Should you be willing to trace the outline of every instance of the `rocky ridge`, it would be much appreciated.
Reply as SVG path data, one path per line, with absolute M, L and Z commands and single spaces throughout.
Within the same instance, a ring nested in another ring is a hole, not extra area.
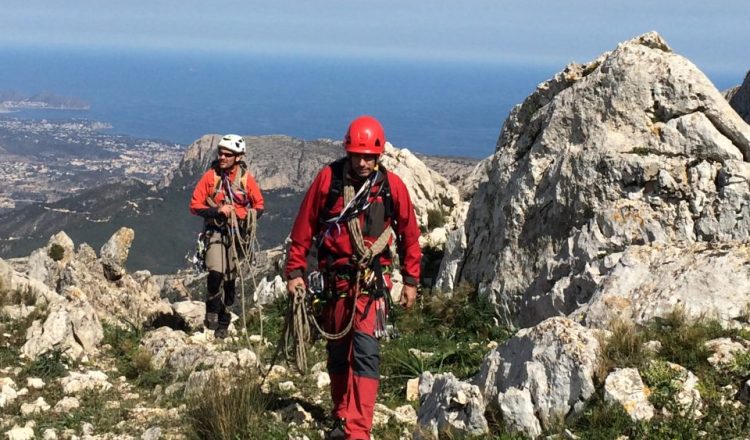
M 650 33 L 624 43 L 589 63 L 571 65 L 541 86 L 520 105 L 514 108 L 504 125 L 495 154 L 489 159 L 487 178 L 479 183 L 465 222 L 466 240 L 459 263 L 453 264 L 456 279 L 473 283 L 496 303 L 503 322 L 523 327 L 538 323 L 549 317 L 573 313 L 607 287 L 610 276 L 636 264 L 632 247 L 658 245 L 682 254 L 697 243 L 747 240 L 750 229 L 748 205 L 749 188 L 750 129 L 693 63 L 674 53 L 658 34 Z M 728 284 L 721 287 L 737 303 L 746 302 L 743 289 Z M 629 296 L 635 305 L 636 283 L 620 296 Z M 690 298 L 711 294 L 718 286 L 707 287 Z M 716 303 L 714 307 L 704 313 L 726 312 Z M 629 256 L 631 262 L 617 266 L 623 254 Z

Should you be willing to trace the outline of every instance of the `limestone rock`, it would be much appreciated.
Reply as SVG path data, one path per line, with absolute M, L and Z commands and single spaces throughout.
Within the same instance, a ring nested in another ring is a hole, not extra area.
M 406 401 L 419 401 L 419 378 L 412 378 L 407 381 L 406 390 Z
M 487 177 L 479 182 L 465 222 L 467 245 L 459 270 L 460 279 L 479 286 L 480 293 L 490 296 L 505 323 L 527 328 L 551 316 L 568 315 L 588 302 L 598 288 L 606 283 L 615 259 L 633 246 L 649 246 L 658 243 L 683 249 L 692 243 L 750 239 L 750 162 L 750 127 L 739 117 L 703 73 L 685 58 L 673 53 L 657 34 L 649 33 L 619 45 L 588 64 L 573 64 L 542 85 L 520 105 L 515 107 L 503 126 L 495 154 L 489 160 Z M 693 288 L 694 294 L 711 297 L 721 290 L 704 283 L 705 289 Z
M 456 280 L 463 255 L 466 251 L 466 236 L 464 227 L 463 225 L 450 232 L 444 247 L 444 255 L 438 272 L 438 276 L 434 286 L 436 288 L 447 294 L 453 291 L 456 286 Z
M 72 410 L 80 407 L 80 403 L 78 399 L 74 397 L 70 396 L 65 396 L 56 403 L 53 409 L 54 413 L 67 413 Z
M 677 364 L 667 362 L 666 365 L 675 372 L 677 376 L 674 381 L 678 391 L 674 396 L 677 407 L 681 415 L 696 419 L 702 417 L 701 409 L 703 408 L 703 404 L 700 392 L 698 388 L 698 378 L 691 372 L 685 368 Z
M 153 426 L 155 427 L 151 427 L 145 431 L 144 432 L 141 436 L 141 440 L 159 440 L 162 436 L 161 428 L 157 426 Z
M 108 380 L 107 375 L 101 371 L 95 370 L 84 372 L 72 372 L 67 376 L 60 379 L 60 384 L 62 385 L 64 393 L 68 395 L 73 394 L 77 394 L 83 391 L 88 390 L 105 391 L 111 388 L 112 384 Z
M 438 211 L 444 214 L 444 226 L 449 229 L 453 229 L 456 225 L 456 217 L 462 202 L 457 188 L 452 185 L 444 178 L 429 168 L 407 149 L 396 149 L 390 143 L 386 142 L 385 151 L 381 160 L 386 169 L 394 172 L 403 180 L 409 191 L 411 200 L 414 205 L 419 225 L 428 226 L 428 211 Z
M 68 235 L 61 231 L 51 237 L 46 246 L 35 251 L 30 255 L 27 264 L 27 273 L 30 278 L 40 281 L 51 287 L 54 287 L 54 280 L 58 277 L 61 270 L 72 257 L 74 244 Z
M 329 374 L 326 372 L 321 371 L 316 374 L 315 379 L 316 384 L 317 388 L 321 389 L 326 388 L 330 385 L 331 382 Z
M 732 90 L 728 97 L 729 103 L 734 110 L 747 122 L 750 123 L 750 70 L 746 75 L 742 84 L 738 87 Z
M 22 353 L 32 359 L 53 349 L 58 349 L 73 358 L 78 358 L 86 354 L 96 353 L 98 345 L 103 338 L 103 330 L 96 312 L 79 290 L 69 289 L 66 293 L 67 297 L 56 301 L 49 306 L 48 314 L 43 324 L 38 320 L 34 321 L 26 334 L 27 341 L 21 348 Z
M 202 330 L 205 317 L 205 302 L 201 301 L 188 300 L 186 301 L 182 301 L 171 303 L 171 306 L 175 314 L 181 318 L 189 330 L 194 331 Z
M 260 280 L 256 289 L 253 294 L 253 303 L 263 306 L 269 304 L 273 303 L 276 299 L 285 297 L 287 295 L 286 284 L 280 275 L 276 275 L 269 280 L 265 277 Z
M 119 249 L 113 244 L 107 252 L 112 254 L 105 263 L 101 263 L 90 246 L 82 243 L 73 259 L 67 264 L 58 282 L 59 289 L 75 287 L 81 290 L 99 313 L 102 320 L 118 325 L 126 324 L 139 326 L 152 321 L 158 316 L 173 314 L 171 307 L 160 298 L 160 288 L 152 276 L 147 271 L 132 275 L 122 272 L 122 276 L 114 282 L 107 278 L 101 268 L 103 264 L 114 265 L 125 251 Z M 118 243 L 127 240 L 130 234 L 120 229 L 120 235 L 115 234 L 107 243 Z
M 420 405 L 418 416 L 418 422 L 422 430 L 417 431 L 416 435 L 429 434 L 435 439 L 442 435 L 462 437 L 463 436 L 480 436 L 488 433 L 488 426 L 484 415 L 485 403 L 479 388 L 474 385 L 457 380 L 452 373 L 440 374 L 434 376 L 428 372 L 421 374 L 419 383 Z
M 618 369 L 608 375 L 605 381 L 604 394 L 605 402 L 614 402 L 619 403 L 634 421 L 649 420 L 654 417 L 654 406 L 648 401 L 649 389 L 645 386 L 637 369 L 633 368 Z
M 44 388 L 45 384 L 43 380 L 40 378 L 32 377 L 28 377 L 27 380 L 27 387 L 31 389 L 36 389 L 36 390 Z
M 126 271 L 124 266 L 126 262 L 128 254 L 134 238 L 134 232 L 132 229 L 123 227 L 116 231 L 102 247 L 100 253 L 102 266 L 106 278 L 111 281 L 116 281 L 122 278 Z
M 50 406 L 43 397 L 39 397 L 32 403 L 22 403 L 20 410 L 22 415 L 27 416 L 39 413 L 40 414 L 45 412 L 49 410 Z
M 612 266 L 608 273 L 587 304 L 572 315 L 592 327 L 606 328 L 613 319 L 620 319 L 642 325 L 655 317 L 664 317 L 679 307 L 689 318 L 696 319 L 706 315 L 715 317 L 727 327 L 744 320 L 748 300 L 747 293 L 750 289 L 750 268 L 746 264 L 750 243 L 725 242 L 721 244 L 696 243 L 677 246 L 657 243 L 646 246 L 629 246 Z
M 0 379 L 0 409 L 8 406 L 14 402 L 18 396 L 17 389 L 16 385 L 12 379 L 5 377 Z
M 32 440 L 34 437 L 34 429 L 33 429 L 35 425 L 33 421 L 28 421 L 24 427 L 21 427 L 15 424 L 12 429 L 11 429 L 5 433 L 5 437 L 9 440 Z
M 594 374 L 600 349 L 595 333 L 566 318 L 557 317 L 548 319 L 534 327 L 521 330 L 505 343 L 487 354 L 478 374 L 472 379 L 472 383 L 478 385 L 488 406 L 498 408 L 502 417 L 516 430 L 530 436 L 538 435 L 543 430 L 554 426 L 566 417 L 581 412 L 585 401 L 595 393 Z
M 717 368 L 725 368 L 730 366 L 734 363 L 735 357 L 739 354 L 747 353 L 748 348 L 739 342 L 733 341 L 729 338 L 720 338 L 708 341 L 704 344 L 707 349 L 713 353 L 708 359 L 708 362 L 713 366 Z

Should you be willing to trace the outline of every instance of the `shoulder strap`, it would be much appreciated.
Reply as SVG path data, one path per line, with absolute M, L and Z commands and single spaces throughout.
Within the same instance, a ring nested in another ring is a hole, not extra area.
M 333 162 L 328 165 L 332 171 L 331 181 L 322 213 L 321 218 L 328 218 L 338 198 L 343 195 L 344 179 L 344 167 L 346 156 Z
M 391 219 L 392 223 L 396 223 L 396 220 L 392 214 L 394 210 L 393 203 L 393 198 L 391 189 L 389 181 L 389 177 L 386 168 L 381 165 L 380 167 L 380 171 L 383 175 L 383 180 L 381 188 L 381 196 L 383 201 L 385 214 L 385 219 Z

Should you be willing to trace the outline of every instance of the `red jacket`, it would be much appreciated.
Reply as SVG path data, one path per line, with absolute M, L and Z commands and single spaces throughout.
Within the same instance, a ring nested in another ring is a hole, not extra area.
M 332 169 L 328 165 L 316 177 L 305 195 L 291 233 L 291 242 L 285 272 L 288 279 L 303 276 L 307 265 L 306 258 L 315 237 L 326 227 L 321 221 L 320 216 L 325 209 L 325 205 L 332 179 Z M 401 260 L 401 270 L 406 284 L 417 285 L 420 275 L 421 250 L 418 241 L 420 234 L 415 212 L 407 189 L 402 180 L 394 173 L 386 172 L 391 191 L 393 204 L 392 215 L 396 221 L 394 229 L 399 240 L 397 244 Z M 353 253 L 348 228 L 344 222 L 338 229 L 334 225 L 325 236 L 319 249 L 319 256 L 322 252 L 327 258 L 319 258 L 319 265 L 322 270 L 330 264 L 337 266 L 349 264 Z M 365 240 L 372 244 L 378 237 L 368 236 L 364 225 L 368 212 L 364 212 L 359 215 Z M 371 202 L 382 202 L 382 196 L 375 197 L 382 182 L 382 177 L 379 183 L 375 184 L 371 193 Z M 343 197 L 339 197 L 331 210 L 331 214 L 339 214 L 343 208 Z M 387 265 L 391 263 L 386 251 L 380 256 L 382 265 Z M 385 219 L 384 228 L 392 224 L 391 219 Z M 374 209 L 375 203 L 369 209 Z
M 189 206 L 190 212 L 208 219 L 219 217 L 218 208 L 226 196 L 224 191 L 220 190 L 214 194 L 216 189 L 217 175 L 212 167 L 204 174 L 196 185 Z M 244 219 L 247 215 L 247 210 L 252 208 L 261 211 L 264 209 L 264 201 L 258 185 L 250 172 L 245 170 L 246 182 L 245 187 L 246 195 L 250 202 L 246 207 L 235 203 L 236 214 L 239 219 Z M 232 183 L 236 177 L 240 168 L 238 165 L 230 173 L 229 178 Z M 213 196 L 216 203 L 216 207 L 211 207 L 208 203 L 208 199 Z

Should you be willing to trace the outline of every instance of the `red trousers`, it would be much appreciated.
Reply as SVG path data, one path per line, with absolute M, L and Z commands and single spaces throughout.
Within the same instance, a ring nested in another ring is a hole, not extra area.
M 346 439 L 369 440 L 380 377 L 379 372 L 380 366 L 379 341 L 373 336 L 376 322 L 376 300 L 367 295 L 360 295 L 356 301 L 356 312 L 351 330 L 344 338 L 334 341 L 329 341 L 327 345 L 328 359 L 327 366 L 331 381 L 331 395 L 333 403 L 333 417 L 345 419 Z M 327 305 L 324 311 L 324 320 L 326 331 L 336 333 L 344 329 L 351 318 L 352 308 L 351 291 L 350 296 L 333 301 Z M 390 288 L 390 279 L 386 283 Z

